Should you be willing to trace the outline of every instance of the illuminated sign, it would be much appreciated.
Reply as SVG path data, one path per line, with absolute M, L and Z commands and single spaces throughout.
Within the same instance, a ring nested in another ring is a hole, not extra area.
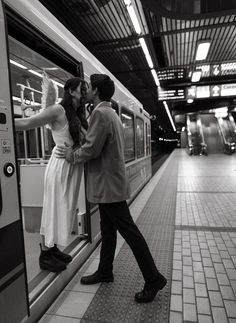
M 221 96 L 221 86 L 219 85 L 215 85 L 210 87 L 211 97 L 217 97 Z
M 224 84 L 226 85 L 221 85 L 221 96 L 234 96 L 232 95 L 236 96 L 236 84 Z
M 210 97 L 210 86 L 197 86 L 196 97 L 199 98 L 206 98 Z
M 196 86 L 192 86 L 192 87 L 186 89 L 187 93 L 186 95 L 187 99 L 192 99 L 196 98 Z
M 218 76 L 221 74 L 221 68 L 219 64 L 217 65 L 212 65 L 211 68 L 211 75 Z
M 208 86 L 194 86 L 187 88 L 186 89 L 186 99 L 206 98 L 213 97 L 235 96 L 236 96 L 236 83 L 231 83 L 229 84 L 214 85 Z
M 166 90 L 161 88 L 158 88 L 158 100 L 162 101 L 167 100 L 172 100 L 185 99 L 185 96 L 184 89 L 170 89 Z
M 197 65 L 196 67 L 196 71 L 197 71 L 201 70 L 202 74 L 201 78 L 208 77 L 217 77 L 227 75 L 232 75 L 236 74 L 236 62 L 230 62 L 232 63 L 227 63 L 208 65 L 210 64 Z
M 165 69 L 157 71 L 159 81 L 160 80 L 170 80 L 181 79 L 185 77 L 185 69 L 181 68 L 177 69 Z

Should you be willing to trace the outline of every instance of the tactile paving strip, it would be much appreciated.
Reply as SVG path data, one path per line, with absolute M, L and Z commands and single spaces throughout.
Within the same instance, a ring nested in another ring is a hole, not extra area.
M 164 290 L 160 292 L 152 303 L 146 304 L 137 304 L 134 300 L 134 294 L 143 288 L 144 281 L 135 259 L 129 247 L 126 243 L 123 245 L 114 262 L 114 270 L 115 282 L 101 285 L 83 317 L 80 323 L 97 322 L 115 323 L 118 322 L 155 322 L 166 323 L 169 321 L 170 299 L 170 287 L 172 268 L 174 239 L 176 199 L 178 160 L 174 154 L 165 171 L 138 219 L 137 224 L 146 239 L 158 268 L 167 278 L 168 283 Z

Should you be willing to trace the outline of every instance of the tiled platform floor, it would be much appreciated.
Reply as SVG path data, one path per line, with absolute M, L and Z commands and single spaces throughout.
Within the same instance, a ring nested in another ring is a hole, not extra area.
M 213 155 L 206 157 L 190 157 L 183 151 L 177 149 L 170 159 L 178 159 L 178 183 L 176 192 L 175 221 L 173 257 L 172 279 L 169 291 L 169 323 L 187 323 L 191 322 L 206 323 L 236 323 L 236 156 Z M 105 287 L 105 296 L 101 293 L 104 289 L 100 285 L 88 286 L 82 286 L 79 281 L 81 276 L 85 273 L 90 273 L 96 270 L 99 258 L 99 249 L 92 256 L 61 294 L 40 322 L 70 323 L 75 322 L 106 322 L 113 323 L 113 319 L 106 315 L 106 311 L 122 309 L 121 313 L 116 313 L 120 318 L 117 322 L 158 322 L 151 318 L 150 314 L 153 310 L 154 305 L 159 307 L 159 301 L 151 304 L 137 306 L 127 298 L 122 299 L 121 295 L 116 294 L 118 289 L 113 285 Z M 164 219 L 160 219 L 158 224 L 153 216 L 147 218 L 145 223 L 138 218 L 149 197 L 159 183 L 165 169 L 161 169 L 150 182 L 130 209 L 146 238 L 155 259 L 159 251 L 168 249 L 164 243 L 165 237 L 158 241 L 158 229 Z M 99 318 L 90 320 L 84 315 L 89 305 L 93 299 L 97 299 L 99 308 L 105 307 Z M 124 247 L 119 251 L 124 241 L 120 236 L 118 240 L 117 260 L 121 261 L 126 257 L 128 262 L 131 254 L 128 248 Z M 129 298 L 133 293 L 121 286 L 120 290 Z M 147 239 L 157 229 L 157 239 Z M 119 269 L 124 267 L 115 266 L 116 275 L 120 276 Z M 171 164 L 168 159 L 165 166 L 167 171 Z M 136 274 L 138 269 L 132 265 L 133 274 Z M 107 308 L 105 304 L 112 304 L 113 308 Z M 164 203 L 174 203 L 167 199 Z M 158 211 L 159 205 L 155 205 Z M 112 298 L 109 303 L 108 297 Z
M 206 157 L 197 157 L 191 158 L 182 153 L 179 161 L 178 184 L 176 211 L 176 219 L 175 242 L 173 257 L 173 265 L 171 294 L 170 323 L 186 322 L 217 323 L 236 323 L 236 177 L 236 160 L 234 156 L 214 155 Z

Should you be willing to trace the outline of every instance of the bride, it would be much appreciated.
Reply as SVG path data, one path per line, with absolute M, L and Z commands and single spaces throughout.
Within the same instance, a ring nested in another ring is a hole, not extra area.
M 60 251 L 56 245 L 67 246 L 75 216 L 77 207 L 79 190 L 83 168 L 81 164 L 72 165 L 65 160 L 56 158 L 54 154 L 56 148 L 55 146 L 46 168 L 44 180 L 44 188 L 43 207 L 40 233 L 42 236 L 42 244 L 40 244 L 41 251 L 39 259 L 40 268 L 54 272 L 59 272 L 66 269 L 66 264 L 72 260 L 71 256 Z M 87 90 L 85 81 L 77 77 L 68 79 L 64 87 L 64 93 L 62 101 L 56 105 L 57 89 L 45 72 L 43 76 L 42 93 L 42 108 L 41 112 L 29 118 L 15 119 L 15 127 L 17 131 L 26 130 L 43 126 L 47 124 L 50 126 L 53 138 L 56 146 L 65 144 L 74 148 L 80 146 L 83 141 L 88 126 L 86 120 L 83 116 L 82 108 L 80 109 L 82 100 L 84 100 Z

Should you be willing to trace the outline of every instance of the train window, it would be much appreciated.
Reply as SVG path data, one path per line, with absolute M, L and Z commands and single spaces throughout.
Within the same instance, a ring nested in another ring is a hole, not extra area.
M 151 140 L 150 136 L 151 138 L 150 129 L 150 124 L 149 126 L 146 122 L 145 124 L 146 130 L 146 155 L 148 156 L 150 153 L 150 138 Z
M 140 158 L 144 156 L 144 122 L 141 118 L 137 117 L 136 120 L 136 141 L 137 157 Z
M 147 123 L 145 123 L 145 131 L 146 137 L 145 135 L 146 141 L 146 155 L 148 155 L 148 140 L 147 127 Z
M 58 88 L 59 96 L 61 98 L 63 94 L 63 88 L 64 84 L 68 78 L 72 77 L 72 75 L 24 45 L 10 36 L 8 38 L 9 46 L 12 96 L 15 116 L 21 114 L 24 116 L 20 108 L 21 103 L 33 105 L 41 104 L 41 93 L 42 71 L 45 70 L 51 79 L 54 81 Z M 37 131 L 33 130 L 26 131 L 25 137 L 22 132 L 16 132 L 17 154 L 17 158 L 37 158 L 42 157 L 46 159 L 51 155 L 54 144 L 50 130 L 46 126 L 42 129 Z M 31 115 L 38 112 L 33 112 L 31 109 L 26 110 L 26 115 Z
M 121 120 L 124 128 L 125 138 L 125 161 L 127 162 L 132 160 L 135 159 L 135 154 L 134 137 L 135 139 L 134 130 L 134 116 L 129 112 L 124 109 L 122 109 L 121 112 Z

